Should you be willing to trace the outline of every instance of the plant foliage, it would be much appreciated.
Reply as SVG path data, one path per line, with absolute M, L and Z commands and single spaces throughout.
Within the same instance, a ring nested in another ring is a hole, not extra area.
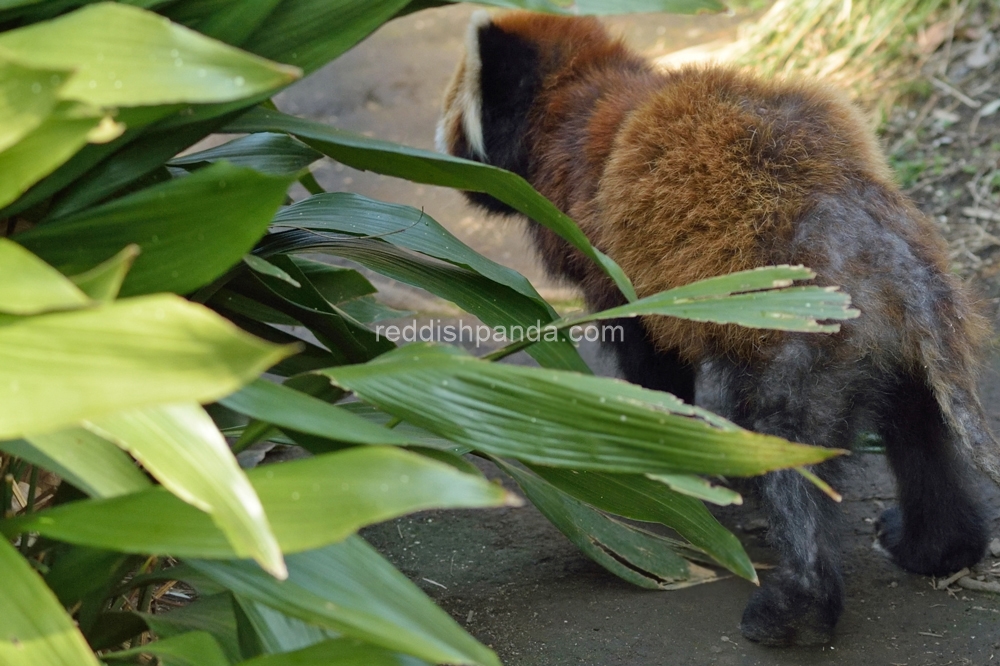
M 286 664 L 498 664 L 497 656 L 467 633 L 355 533 L 367 525 L 428 508 L 515 506 L 523 502 L 461 457 L 470 453 L 493 460 L 567 536 L 612 572 L 641 586 L 665 590 L 714 579 L 713 565 L 754 581 L 757 575 L 738 541 L 713 518 L 702 502 L 735 503 L 740 496 L 697 475 L 753 475 L 818 462 L 837 453 L 751 433 L 671 396 L 592 375 L 566 334 L 574 325 L 606 317 L 667 316 L 809 332 L 836 330 L 835 320 L 855 316 L 844 293 L 792 283 L 813 277 L 804 267 L 779 267 L 717 278 L 638 301 L 620 267 L 593 247 L 572 221 L 517 176 L 491 167 L 380 141 L 279 113 L 267 100 L 280 89 L 340 55 L 389 19 L 442 2 L 419 0 L 139 0 L 119 3 L 78 0 L 0 0 L 0 427 L 0 569 L 0 662 L 7 666 L 78 666 L 155 657 L 163 664 L 278 666 Z M 562 319 L 524 277 L 477 254 L 421 211 L 345 193 L 319 192 L 308 166 L 322 156 L 389 175 L 489 193 L 557 232 L 603 268 L 632 303 L 608 312 Z M 376 322 L 400 315 L 376 301 L 374 287 L 356 270 L 319 262 L 302 254 L 336 256 L 448 299 L 490 326 L 544 326 L 545 338 L 478 359 L 445 344 L 397 347 L 375 331 Z M 718 10 L 716 0 L 490 0 L 489 5 L 566 12 Z M 312 457 L 244 471 L 235 454 L 262 441 L 300 444 Z M 216 148 L 177 157 L 180 152 L 216 130 L 248 134 Z M 495 361 L 522 347 L 543 367 L 518 367 Z M 672 527 L 676 539 L 622 521 L 621 517 Z M 170 589 L 188 602 L 168 612 L 160 602 Z M 298 179 L 314 194 L 295 202 L 287 194 Z

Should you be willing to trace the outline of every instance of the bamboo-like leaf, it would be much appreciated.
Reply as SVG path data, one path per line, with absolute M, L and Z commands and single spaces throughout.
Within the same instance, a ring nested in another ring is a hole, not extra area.
M 140 245 L 142 252 L 124 281 L 122 295 L 131 295 L 160 291 L 189 292 L 217 278 L 246 254 L 265 231 L 274 212 L 281 203 L 294 176 L 268 176 L 255 171 L 220 163 L 179 179 L 148 188 L 79 214 L 50 222 L 18 235 L 15 240 L 64 272 L 71 274 L 92 268 L 131 243 Z
M 201 103 L 237 100 L 282 87 L 301 76 L 297 68 L 271 62 L 210 39 L 144 10 L 118 3 L 96 3 L 55 19 L 9 31 L 0 35 L 0 56 L 37 68 L 73 71 L 59 92 L 61 98 L 78 100 L 98 106 L 137 106 L 167 104 L 179 102 Z
M 515 271 L 494 262 L 471 249 L 424 212 L 412 207 L 383 202 L 347 192 L 315 195 L 280 210 L 272 222 L 275 227 L 303 228 L 315 231 L 329 231 L 359 236 L 376 236 L 391 244 L 427 255 L 470 270 L 512 289 L 542 305 L 554 319 L 556 312 L 541 297 L 527 279 Z
M 305 274 L 316 289 L 329 303 L 337 305 L 368 295 L 375 294 L 377 290 L 368 279 L 355 270 L 335 266 L 301 257 L 291 256 L 293 263 Z
M 253 599 L 294 617 L 388 649 L 409 654 L 433 663 L 464 664 L 483 666 L 499 666 L 499 662 L 493 653 L 462 630 L 457 623 L 359 537 L 354 536 L 339 544 L 288 557 L 289 579 L 283 582 L 275 581 L 248 562 L 193 561 L 192 566 L 238 594 Z
M 143 613 L 142 617 L 159 639 L 167 639 L 198 630 L 210 633 L 230 662 L 235 663 L 241 660 L 239 645 L 238 629 L 233 594 L 227 593 L 200 595 L 196 601 L 168 612 Z
M 213 636 L 206 631 L 193 631 L 165 638 L 134 648 L 102 655 L 103 659 L 115 661 L 134 658 L 144 654 L 155 655 L 163 666 L 231 666 L 231 663 Z
M 221 404 L 233 410 L 280 427 L 354 444 L 387 444 L 404 445 L 414 443 L 414 441 L 390 429 L 379 426 L 340 407 L 328 403 L 288 387 L 262 380 L 256 380 L 236 393 L 220 400 Z
M 380 409 L 451 440 L 499 456 L 512 457 L 536 464 L 611 472 L 752 475 L 774 469 L 820 462 L 843 452 L 789 443 L 779 438 L 742 430 L 720 418 L 669 396 L 620 381 L 558 371 L 483 362 L 453 348 L 436 345 L 411 344 L 366 364 L 325 369 L 318 372 Z
M 587 555 L 616 575 L 638 586 L 651 589 L 674 589 L 716 579 L 714 572 L 689 562 L 674 552 L 673 544 L 666 539 L 612 519 L 591 508 L 526 470 L 498 461 L 504 471 L 513 476 L 535 506 L 575 544 Z
M 234 132 L 280 131 L 289 133 L 334 159 L 351 167 L 406 179 L 416 182 L 487 193 L 530 218 L 551 229 L 599 265 L 612 279 L 629 301 L 636 299 L 634 288 L 619 266 L 607 256 L 595 249 L 573 221 L 537 192 L 521 176 L 485 164 L 360 136 L 315 122 L 257 107 L 230 124 L 226 130 Z
M 69 279 L 16 243 L 5 238 L 0 238 L 0 313 L 25 315 L 54 310 L 74 309 L 92 304 L 91 299 Z
M 165 487 L 178 497 L 210 515 L 215 523 L 225 534 L 239 557 L 251 557 L 275 577 L 284 578 L 287 574 L 281 551 L 261 502 L 214 423 L 199 405 L 181 403 L 172 405 L 126 411 L 87 420 L 83 426 L 131 453 Z
M 660 12 L 679 14 L 693 14 L 703 12 L 720 12 L 726 10 L 726 5 L 718 0 L 476 0 L 481 4 L 508 9 L 520 9 L 558 14 L 579 15 L 612 15 L 632 13 Z
M 363 447 L 250 470 L 247 475 L 268 516 L 281 550 L 286 553 L 300 552 L 342 540 L 363 526 L 420 510 L 436 508 L 475 508 L 517 504 L 517 498 L 497 485 L 421 455 L 390 447 Z M 248 553 L 237 551 L 238 545 L 230 544 L 208 516 L 159 487 L 105 500 L 81 501 L 0 522 L 0 530 L 9 535 L 33 530 L 52 538 L 76 544 L 135 553 L 152 553 L 215 559 L 245 557 Z
M 112 130 L 117 128 L 108 116 L 94 112 L 79 105 L 63 103 L 15 144 L 0 153 L 0 171 L 4 176 L 0 181 L 0 208 L 14 201 L 30 187 L 64 163 L 92 139 L 115 139 L 112 134 L 92 134 L 103 125 Z
M 253 254 L 244 255 L 243 261 L 253 270 L 264 275 L 275 277 L 287 283 L 296 288 L 300 288 L 302 285 L 279 267 Z
M 264 173 L 277 175 L 297 173 L 324 156 L 320 153 L 285 134 L 263 133 L 255 133 L 206 150 L 174 158 L 168 165 L 185 167 L 224 161 Z
M 757 581 L 756 571 L 739 541 L 712 516 L 700 501 L 672 490 L 663 484 L 639 475 L 621 475 L 533 466 L 532 470 L 545 480 L 574 497 L 602 510 L 631 519 L 659 523 L 671 528 L 718 563 L 738 575 L 752 581 Z
M 308 73 L 320 67 L 349 49 L 388 20 L 407 4 L 410 0 L 284 0 L 261 27 L 243 42 L 243 47 L 264 57 L 299 66 Z
M 834 287 L 791 287 L 792 281 L 813 279 L 816 273 L 802 266 L 777 266 L 759 268 L 711 278 L 673 289 L 618 307 L 596 313 L 578 316 L 558 322 L 556 326 L 561 328 L 597 320 L 644 315 L 666 315 L 697 321 L 738 324 L 746 327 L 812 332 L 838 332 L 839 324 L 820 324 L 819 321 L 858 318 L 860 311 L 850 308 L 850 296 Z
M 58 192 L 59 196 L 46 217 L 53 219 L 74 214 L 111 196 L 162 168 L 165 162 L 224 124 L 226 118 L 218 118 L 197 122 L 192 121 L 175 128 L 166 129 L 162 127 L 171 118 L 183 114 L 184 110 L 173 107 L 142 107 L 138 109 L 119 109 L 118 117 L 135 116 L 141 111 L 146 117 L 132 121 L 132 130 L 105 146 L 87 146 L 61 168 L 35 187 L 4 212 L 11 213 L 22 211 Z M 156 124 L 149 129 L 143 125 Z M 155 112 L 161 115 L 150 116 Z
M 328 639 L 336 637 L 337 633 L 305 622 L 295 617 L 289 616 L 259 602 L 234 594 L 237 612 L 241 615 L 240 624 L 241 631 L 246 630 L 243 636 L 243 645 L 252 645 L 253 649 L 244 649 L 244 656 L 263 654 L 286 653 L 310 646 Z
M 77 666 L 98 666 L 99 662 L 94 656 L 83 636 L 39 575 L 6 540 L 0 539 L 0 569 L 4 571 L 3 583 L 0 587 L 0 652 L 0 662 L 6 666 L 72 665 Z
M 298 650 L 281 654 L 264 655 L 241 663 L 237 666 L 429 666 L 425 661 L 354 639 L 346 638 L 339 638 L 329 640 Z
M 159 295 L 119 301 L 87 309 L 34 316 L 0 327 L 0 425 L 0 440 L 59 430 L 85 420 L 127 409 L 187 400 L 209 402 L 232 392 L 293 351 L 252 338 L 207 309 L 171 295 Z
M 70 280 L 75 284 L 91 298 L 104 302 L 111 302 L 117 297 L 125 278 L 135 259 L 141 251 L 138 245 L 131 244 L 124 247 L 120 252 L 104 262 L 87 271 L 76 275 L 70 276 Z
M 306 231 L 293 230 L 270 235 L 261 241 L 258 251 L 265 256 L 288 252 L 300 252 L 321 250 L 356 262 L 395 280 L 421 288 L 450 301 L 479 318 L 485 325 L 482 329 L 469 327 L 456 331 L 453 339 L 443 338 L 447 342 L 467 340 L 494 341 L 497 326 L 513 332 L 515 326 L 522 336 L 533 327 L 537 331 L 550 320 L 547 308 L 508 287 L 469 270 L 430 259 L 396 247 L 380 239 L 341 238 L 333 239 Z M 543 366 L 589 373 L 589 368 L 569 340 L 554 335 L 528 348 L 528 352 Z M 375 327 L 376 334 L 385 330 Z
M 15 144 L 31 131 L 38 127 L 54 108 L 58 102 L 58 91 L 70 73 L 63 70 L 49 70 L 26 67 L 20 63 L 12 62 L 0 56 L 0 153 Z
M 0 449 L 51 471 L 92 497 L 111 497 L 140 491 L 150 487 L 151 483 L 130 457 L 109 441 L 82 428 L 70 428 L 55 433 L 31 435 L 28 440 L 11 440 L 0 443 Z
M 714 485 L 702 477 L 691 475 L 665 474 L 654 474 L 647 477 L 664 484 L 676 492 L 722 506 L 742 504 L 742 498 L 739 493 L 724 486 Z

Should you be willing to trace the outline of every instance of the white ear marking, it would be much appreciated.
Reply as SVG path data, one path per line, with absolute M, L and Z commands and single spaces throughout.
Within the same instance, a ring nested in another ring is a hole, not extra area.
M 482 28 L 490 24 L 492 20 L 490 14 L 484 10 L 477 10 L 472 14 L 466 35 L 466 57 L 463 80 L 461 84 L 457 103 L 462 110 L 462 118 L 463 126 L 471 151 L 485 160 L 486 154 L 483 135 L 482 118 L 481 73 L 482 66 L 479 45 L 479 33 Z

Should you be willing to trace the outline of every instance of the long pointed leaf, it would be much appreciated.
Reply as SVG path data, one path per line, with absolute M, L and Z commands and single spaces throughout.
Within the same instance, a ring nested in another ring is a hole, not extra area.
M 117 413 L 86 421 L 85 427 L 130 452 L 161 484 L 183 500 L 209 514 L 218 527 L 225 533 L 238 555 L 252 557 L 266 570 L 281 579 L 287 575 L 280 548 L 258 497 L 214 423 L 201 407 L 195 404 L 176 404 Z
M 91 299 L 69 279 L 16 243 L 5 238 L 0 238 L 0 313 L 27 315 L 53 310 L 73 309 L 92 304 Z
M 160 291 L 189 292 L 220 276 L 246 254 L 265 231 L 294 176 L 268 176 L 252 170 L 219 163 L 185 177 L 155 186 L 76 215 L 62 218 L 18 235 L 15 240 L 64 272 L 71 274 L 92 268 L 131 243 L 139 245 L 142 251 L 122 285 L 122 295 L 132 295 Z
M 341 441 L 359 444 L 393 444 L 400 445 L 413 444 L 412 440 L 391 430 L 372 423 L 346 410 L 290 388 L 262 380 L 257 380 L 236 393 L 221 400 L 222 404 L 236 411 L 277 426 Z
M 6 666 L 72 665 L 77 666 L 98 666 L 98 662 L 81 634 L 56 598 L 41 578 L 10 544 L 0 538 L 0 569 L 4 571 L 3 583 L 0 588 L 0 662 Z
M 194 567 L 238 594 L 254 599 L 289 615 L 389 649 L 410 654 L 434 663 L 465 664 L 484 666 L 500 666 L 496 656 L 461 629 L 457 623 L 359 537 L 351 537 L 342 543 L 288 557 L 289 579 L 282 583 L 269 578 L 248 562 L 192 561 Z
M 614 261 L 594 248 L 573 221 L 537 192 L 521 177 L 510 172 L 480 163 L 356 135 L 315 122 L 302 119 L 258 107 L 231 123 L 227 130 L 235 132 L 286 131 L 338 161 L 354 168 L 404 178 L 417 182 L 487 193 L 555 232 L 598 264 L 612 279 L 629 301 L 636 299 L 634 289 L 622 270 Z
M 97 3 L 58 18 L 0 34 L 0 55 L 34 67 L 74 71 L 59 93 L 65 99 L 74 99 L 100 106 L 135 106 L 190 102 L 217 102 L 241 99 L 287 85 L 301 74 L 296 68 L 269 62 L 169 22 L 153 13 L 118 3 Z
M 562 0 L 477 0 L 480 4 L 509 9 L 521 9 L 559 14 L 580 15 L 592 14 L 596 15 L 656 12 L 691 14 L 706 11 L 725 11 L 726 7 L 723 3 L 716 0 L 577 0 L 570 1 Z
M 84 420 L 127 409 L 188 400 L 208 403 L 232 392 L 293 351 L 255 339 L 205 308 L 168 294 L 119 301 L 84 310 L 35 316 L 0 327 L 0 420 L 0 440 L 59 430 Z
M 719 417 L 680 402 L 668 394 L 651 391 L 617 380 L 557 371 L 483 362 L 453 348 L 413 343 L 366 364 L 322 370 L 336 385 L 355 392 L 360 398 L 396 416 L 456 442 L 500 456 L 513 457 L 535 464 L 612 472 L 753 475 L 773 469 L 820 462 L 843 452 L 789 443 L 784 440 L 739 429 Z
M 243 662 L 238 666 L 429 666 L 427 662 L 353 639 L 337 638 L 292 652 L 262 656 Z
M 618 307 L 561 321 L 555 325 L 560 328 L 596 320 L 645 315 L 666 315 L 697 321 L 737 324 L 748 327 L 810 332 L 838 332 L 838 324 L 820 324 L 819 321 L 857 318 L 861 312 L 850 308 L 850 296 L 834 287 L 791 287 L 792 281 L 813 279 L 816 273 L 801 266 L 777 266 L 759 268 L 711 278 L 673 289 Z
M 0 449 L 52 471 L 92 497 L 112 497 L 148 489 L 152 484 L 130 457 L 109 441 L 82 428 L 71 428 L 53 433 L 29 436 L 29 441 L 11 440 L 0 443 Z
M 494 484 L 423 456 L 391 447 L 364 447 L 251 470 L 247 474 L 272 524 L 278 542 L 285 553 L 300 552 L 342 540 L 361 527 L 419 510 L 439 508 L 477 508 L 516 504 L 516 497 Z M 0 530 L 9 535 L 25 530 L 36 531 L 54 539 L 111 550 L 216 559 L 243 557 L 215 526 L 209 516 L 160 488 L 108 499 L 77 502 L 0 522 Z
M 285 231 L 265 238 L 257 250 L 267 257 L 278 253 L 322 250 L 353 261 L 393 279 L 421 288 L 450 301 L 479 318 L 487 326 L 481 331 L 468 326 L 456 332 L 455 336 L 471 342 L 474 331 L 481 339 L 492 340 L 495 333 L 492 327 L 519 327 L 522 332 L 534 326 L 536 330 L 550 320 L 547 308 L 509 288 L 469 270 L 430 259 L 396 247 L 380 239 L 341 238 L 333 239 L 306 231 Z M 528 351 L 542 366 L 589 373 L 589 368 L 569 340 L 553 336 L 529 347 Z M 386 329 L 375 326 L 376 333 Z
M 716 579 L 714 572 L 689 562 L 675 552 L 670 541 L 612 519 L 570 496 L 532 473 L 500 461 L 501 468 L 515 479 L 535 506 L 575 544 L 587 555 L 616 575 L 636 585 L 649 589 L 673 589 Z
M 714 518 L 699 500 L 677 493 L 659 482 L 637 475 L 620 475 L 533 466 L 530 468 L 541 477 L 561 490 L 599 509 L 631 519 L 658 523 L 668 526 L 735 574 L 755 582 L 758 577 L 750 560 L 739 541 Z

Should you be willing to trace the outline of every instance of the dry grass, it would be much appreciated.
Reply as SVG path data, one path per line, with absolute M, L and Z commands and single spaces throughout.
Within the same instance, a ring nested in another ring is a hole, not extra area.
M 793 75 L 822 80 L 851 91 L 864 104 L 888 108 L 896 92 L 907 87 L 929 55 L 943 43 L 962 14 L 965 5 L 941 0 L 778 0 L 760 20 L 744 27 L 737 42 L 729 47 L 725 56 L 729 61 L 748 66 L 765 75 Z

